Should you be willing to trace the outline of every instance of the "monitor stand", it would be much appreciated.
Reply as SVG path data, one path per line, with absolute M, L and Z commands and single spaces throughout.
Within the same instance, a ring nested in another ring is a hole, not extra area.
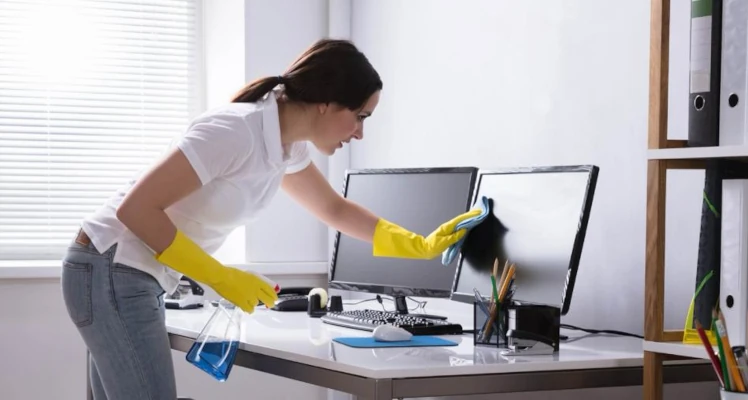
M 404 315 L 409 314 L 409 310 L 407 304 L 407 296 L 395 295 L 394 298 L 396 309 L 396 313 Z M 447 320 L 447 317 L 435 315 L 416 313 L 415 315 L 422 318 L 430 319 Z

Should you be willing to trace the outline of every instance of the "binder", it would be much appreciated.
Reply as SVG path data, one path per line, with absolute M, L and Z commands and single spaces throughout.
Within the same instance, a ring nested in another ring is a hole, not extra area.
M 705 172 L 705 183 L 702 195 L 702 204 L 701 221 L 697 262 L 697 268 L 691 319 L 687 321 L 686 332 L 692 329 L 691 336 L 695 336 L 695 326 L 694 321 L 698 321 L 707 329 L 711 326 L 713 309 L 719 303 L 720 283 L 720 250 L 722 191 L 722 180 L 724 172 L 724 160 L 708 160 Z
M 719 145 L 740 145 L 748 143 L 745 119 L 747 115 L 748 99 L 746 95 L 746 88 L 748 33 L 748 3 L 744 0 L 723 0 L 723 22 L 721 68 L 721 99 Z
M 688 145 L 692 147 L 719 145 L 720 117 L 722 18 L 723 0 L 691 0 L 689 110 Z M 721 230 L 719 212 L 721 205 L 723 165 L 719 160 L 713 160 L 708 163 L 705 173 L 697 265 L 697 273 L 693 298 L 687 315 L 683 341 L 687 343 L 700 342 L 694 326 L 696 320 L 706 327 L 711 325 L 713 308 L 719 304 L 720 280 L 720 238 Z
M 732 346 L 746 346 L 746 337 L 748 330 L 747 322 L 748 316 L 748 179 L 725 179 L 723 183 L 722 208 L 720 308 L 725 317 L 727 331 Z
M 722 10 L 723 0 L 692 0 L 691 5 L 690 38 L 690 64 L 688 145 L 693 147 L 704 146 L 717 146 L 719 141 L 721 70 Z

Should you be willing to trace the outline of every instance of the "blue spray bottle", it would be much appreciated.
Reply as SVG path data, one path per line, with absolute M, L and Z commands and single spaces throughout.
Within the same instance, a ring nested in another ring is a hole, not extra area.
M 186 355 L 186 360 L 220 381 L 225 381 L 228 377 L 235 360 L 241 335 L 241 320 L 244 313 L 242 309 L 221 298 L 213 314 Z
M 245 313 L 241 308 L 222 298 L 218 303 L 214 312 L 186 355 L 187 361 L 209 374 L 219 381 L 223 382 L 227 379 L 235 360 L 241 338 L 242 318 Z M 280 293 L 280 286 L 266 277 L 258 274 L 258 276 L 272 286 L 276 293 Z

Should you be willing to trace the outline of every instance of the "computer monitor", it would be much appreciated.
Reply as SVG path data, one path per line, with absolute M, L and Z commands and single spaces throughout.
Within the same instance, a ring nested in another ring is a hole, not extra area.
M 343 192 L 344 197 L 361 205 L 380 217 L 399 225 L 413 232 L 426 236 L 439 226 L 470 208 L 472 193 L 477 175 L 477 168 L 469 167 L 424 168 L 347 170 Z M 442 265 L 440 257 L 428 260 L 376 257 L 372 255 L 372 244 L 337 232 L 335 239 L 329 279 L 329 288 L 389 295 L 395 297 L 398 312 L 408 312 L 403 308 L 405 296 L 437 297 L 450 298 L 457 260 L 446 266 Z
M 487 219 L 470 231 L 462 247 L 454 280 L 452 300 L 466 302 L 475 302 L 474 287 L 484 298 L 492 295 L 491 275 L 496 257 L 499 261 L 499 277 L 507 260 L 515 265 L 515 278 L 516 290 L 512 299 L 526 303 L 550 305 L 560 307 L 562 316 L 568 312 L 595 190 L 599 168 L 591 165 L 578 166 L 558 166 L 485 171 L 480 171 L 474 193 L 473 202 L 485 196 L 491 199 L 492 209 Z

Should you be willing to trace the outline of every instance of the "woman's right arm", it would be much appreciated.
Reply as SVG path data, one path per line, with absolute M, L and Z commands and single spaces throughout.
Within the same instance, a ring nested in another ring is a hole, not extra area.
M 211 123 L 196 123 L 180 141 L 171 153 L 140 178 L 125 197 L 117 210 L 117 218 L 155 253 L 154 257 L 160 263 L 211 287 L 222 297 L 248 312 L 252 312 L 259 300 L 268 305 L 277 300 L 276 285 L 265 278 L 255 274 L 224 265 L 208 254 L 197 244 L 175 226 L 166 213 L 167 208 L 212 180 L 244 167 L 243 161 L 250 155 L 251 145 L 242 131 L 217 116 Z
M 125 197 L 117 210 L 117 218 L 152 250 L 159 254 L 169 247 L 176 235 L 176 227 L 165 212 L 167 208 L 197 189 L 201 186 L 201 182 L 196 172 L 180 149 L 175 148 L 167 157 L 158 163 L 139 180 Z

